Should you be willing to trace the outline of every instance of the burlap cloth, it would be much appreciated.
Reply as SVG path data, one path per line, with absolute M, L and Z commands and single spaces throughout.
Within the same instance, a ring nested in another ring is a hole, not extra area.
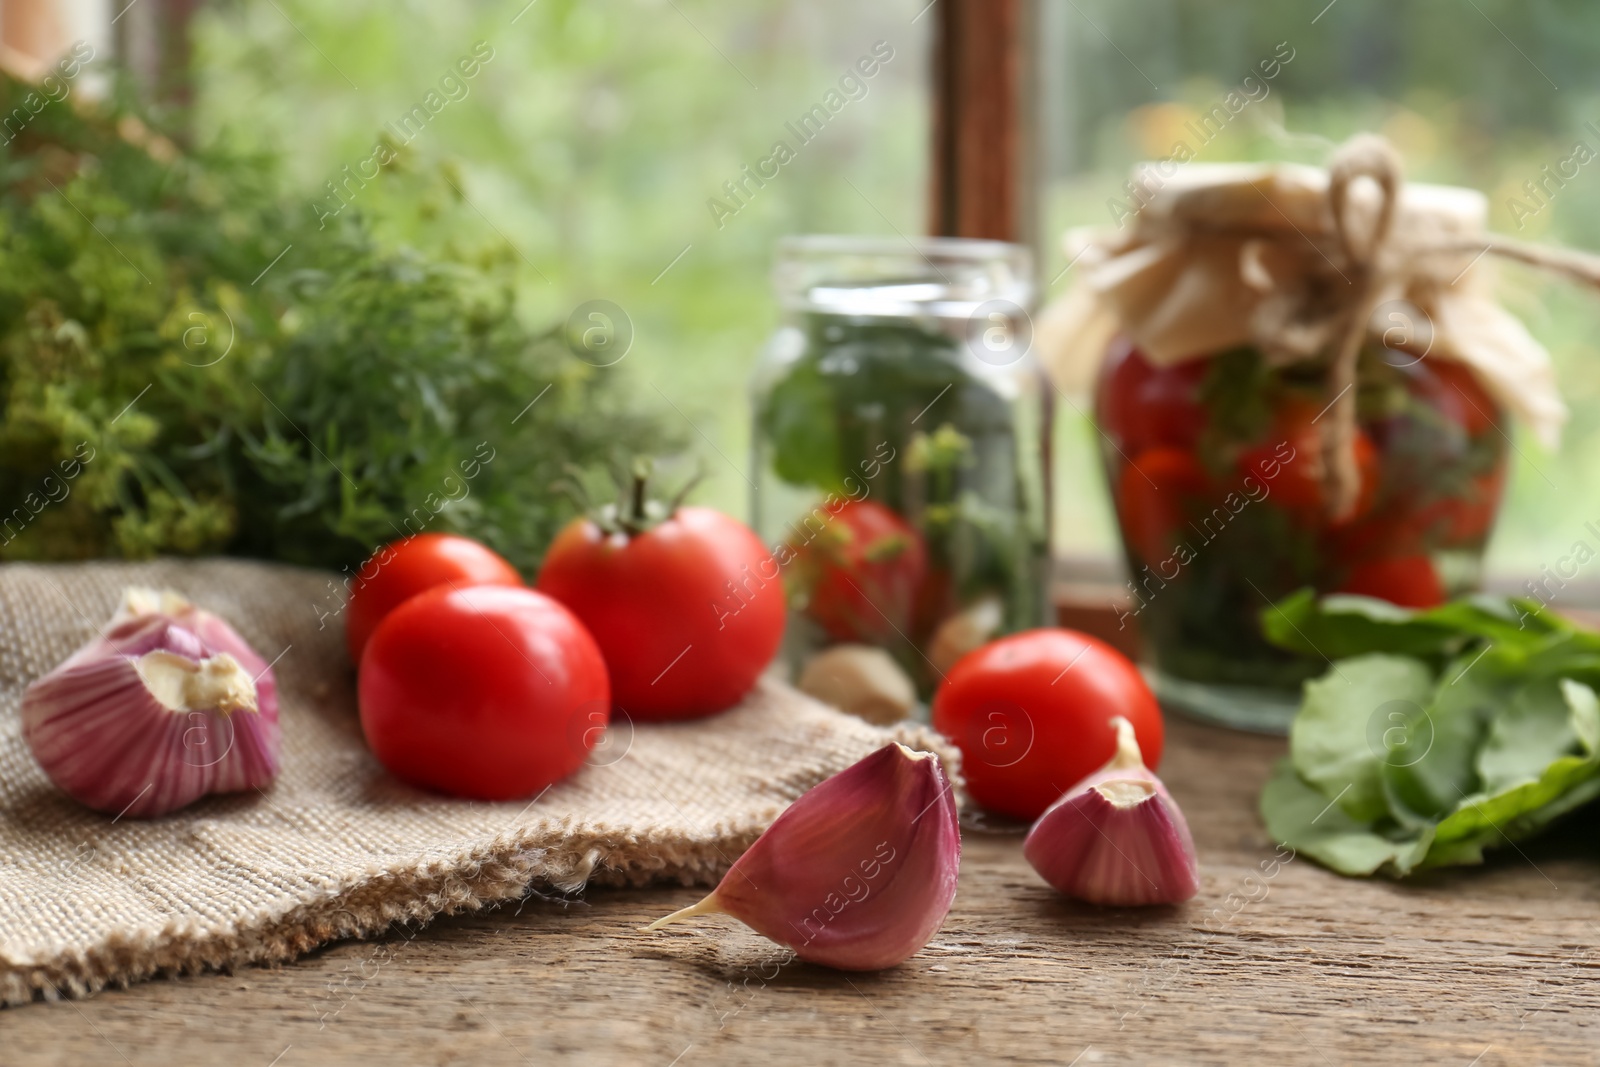
M 887 731 L 836 712 L 783 685 L 764 681 L 738 709 L 694 723 L 618 729 L 604 754 L 532 803 L 470 803 L 415 791 L 388 776 L 363 743 L 338 619 L 319 629 L 318 610 L 328 610 L 330 575 L 280 565 L 218 561 L 0 566 L 0 1003 L 15 1004 L 38 996 L 79 995 L 161 974 L 288 960 L 331 940 L 375 934 L 396 921 L 418 921 L 548 889 L 570 892 L 589 884 L 712 883 L 794 797 L 893 738 L 950 757 L 933 733 L 911 724 Z M 22 739 L 18 708 L 24 686 L 74 651 L 113 613 L 125 585 L 170 587 L 228 619 L 263 656 L 277 661 L 283 735 L 282 773 L 265 793 L 214 797 L 155 821 L 116 820 L 80 806 L 51 786 Z

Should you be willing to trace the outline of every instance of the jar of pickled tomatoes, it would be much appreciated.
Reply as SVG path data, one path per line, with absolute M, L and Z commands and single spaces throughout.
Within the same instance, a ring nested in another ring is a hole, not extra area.
M 1094 416 L 1101 433 L 1102 455 L 1130 577 L 1127 616 L 1136 619 L 1157 690 L 1169 702 L 1236 725 L 1269 725 L 1301 683 L 1327 666 L 1273 647 L 1262 638 L 1259 617 L 1271 604 L 1301 588 L 1374 596 L 1405 607 L 1426 608 L 1479 587 L 1484 550 L 1501 500 L 1508 458 L 1504 408 L 1465 365 L 1373 344 L 1362 348 L 1357 374 L 1357 421 L 1353 445 L 1360 480 L 1353 508 L 1337 518 L 1328 512 L 1319 419 L 1327 404 L 1322 377 L 1311 364 L 1272 367 L 1249 345 L 1157 367 L 1124 335 L 1110 345 L 1097 385 Z
M 1131 228 L 1068 236 L 1082 262 L 1079 283 L 1040 318 L 1042 359 L 1064 391 L 1093 389 L 1093 415 L 1128 574 L 1120 622 L 1139 631 L 1147 675 L 1165 706 L 1244 728 L 1282 730 L 1294 715 L 1302 682 L 1327 670 L 1327 660 L 1279 649 L 1264 637 L 1262 615 L 1296 592 L 1357 594 L 1420 610 L 1480 587 L 1486 545 L 1504 492 L 1512 412 L 1548 442 L 1564 415 L 1546 353 L 1491 295 L 1485 198 L 1470 189 L 1404 184 L 1392 148 L 1370 136 L 1347 143 L 1327 169 L 1285 165 L 1147 165 L 1134 175 L 1142 200 Z

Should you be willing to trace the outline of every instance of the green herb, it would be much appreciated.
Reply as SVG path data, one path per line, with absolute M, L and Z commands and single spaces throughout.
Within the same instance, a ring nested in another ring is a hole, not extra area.
M 357 563 L 378 543 L 424 529 L 469 532 L 527 570 L 573 508 L 550 489 L 567 463 L 594 469 L 614 452 L 656 448 L 662 434 L 618 392 L 617 375 L 573 358 L 556 332 L 530 331 L 516 316 L 509 254 L 470 263 L 381 246 L 353 210 L 321 229 L 307 202 L 287 199 L 269 162 L 223 151 L 184 155 L 122 109 L 97 115 L 60 102 L 44 108 L 0 154 L 0 559 L 234 553 L 336 567 Z M 28 87 L 0 78 L 0 113 L 10 113 Z
M 1600 793 L 1600 636 L 1540 610 L 1536 602 L 1476 597 L 1417 612 L 1365 597 L 1335 596 L 1320 600 L 1304 590 L 1263 613 L 1263 629 L 1270 639 L 1292 650 L 1333 657 L 1328 672 L 1306 684 L 1302 705 L 1290 731 L 1290 757 L 1278 765 L 1261 798 L 1261 812 L 1273 837 L 1345 875 L 1402 874 L 1419 869 L 1482 862 L 1484 850 L 1527 837 Z
M 1007 606 L 1007 629 L 1038 625 L 1042 614 L 1043 508 L 1019 466 L 1019 432 L 1010 405 L 994 386 L 964 366 L 958 342 L 933 325 L 901 320 L 811 313 L 804 322 L 805 348 L 758 401 L 757 428 L 773 470 L 783 482 L 825 493 L 860 496 L 865 485 L 870 495 L 907 518 L 925 538 L 933 571 L 951 576 L 958 602 L 967 604 L 986 592 L 998 592 Z M 907 669 L 921 671 L 926 661 L 912 654 Z

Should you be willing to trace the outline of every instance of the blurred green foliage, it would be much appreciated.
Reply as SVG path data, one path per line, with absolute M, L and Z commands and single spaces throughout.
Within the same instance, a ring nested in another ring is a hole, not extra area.
M 355 211 L 322 228 L 298 201 L 285 202 L 270 159 L 220 147 L 189 156 L 128 112 L 70 98 L 42 108 L 0 152 L 0 501 L 0 559 L 232 553 L 335 567 L 357 564 L 376 544 L 418 530 L 468 530 L 529 570 L 570 509 L 551 488 L 567 462 L 599 468 L 618 450 L 657 447 L 675 438 L 632 407 L 615 379 L 571 354 L 556 333 L 531 331 L 514 312 L 515 279 L 504 256 L 428 256 L 377 240 Z M 10 112 L 28 89 L 0 80 L 0 112 Z
M 462 99 L 451 101 L 354 200 L 383 239 L 468 255 L 505 255 L 519 278 L 520 309 L 535 321 L 562 320 L 584 300 L 610 299 L 631 319 L 635 340 L 624 360 L 605 370 L 675 423 L 708 464 L 700 499 L 741 516 L 750 510 L 748 370 L 777 320 L 767 274 L 776 238 L 792 232 L 921 233 L 927 123 L 925 40 L 931 17 L 913 21 L 927 1 L 716 4 L 690 0 L 465 0 L 450 4 L 369 0 L 243 0 L 203 6 L 196 21 L 197 139 L 280 151 L 310 204 L 344 168 L 370 156 L 377 138 L 480 41 L 494 51 Z M 803 146 L 787 129 L 882 39 L 895 53 L 817 136 Z M 778 139 L 787 140 L 796 157 L 719 227 L 707 200 L 729 201 L 723 185 L 769 155 Z M 314 264 L 318 250 L 298 248 L 284 263 Z

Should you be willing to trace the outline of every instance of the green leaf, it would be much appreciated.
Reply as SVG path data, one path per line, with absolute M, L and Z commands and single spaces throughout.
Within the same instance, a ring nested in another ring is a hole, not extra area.
M 1431 832 L 1392 840 L 1374 831 L 1369 824 L 1351 818 L 1345 811 L 1299 777 L 1289 760 L 1280 760 L 1260 799 L 1260 811 L 1272 838 L 1345 875 L 1370 875 L 1387 865 L 1411 864 L 1430 847 Z
M 1372 821 L 1388 812 L 1380 773 L 1392 738 L 1390 732 L 1427 704 L 1433 691 L 1433 674 L 1423 662 L 1409 657 L 1374 654 L 1341 661 L 1322 678 L 1306 683 L 1302 708 L 1291 728 L 1290 745 L 1292 764 L 1303 779 L 1357 820 Z
M 1571 728 L 1587 755 L 1594 756 L 1600 751 L 1600 698 L 1590 686 L 1570 679 L 1562 679 L 1560 683 L 1563 696 L 1571 711 L 1570 724 Z
M 1459 640 L 1459 633 L 1447 627 L 1415 622 L 1410 612 L 1386 602 L 1364 597 L 1342 596 L 1328 597 L 1319 602 L 1312 589 L 1303 589 L 1262 611 L 1261 626 L 1268 641 L 1290 651 L 1335 660 L 1377 651 L 1418 656 L 1434 655 Z
M 760 413 L 764 431 L 772 443 L 774 471 L 785 481 L 796 486 L 812 486 L 827 492 L 840 491 L 844 475 L 837 424 L 835 388 L 814 365 L 802 365 L 797 367 L 772 389 Z
M 1403 824 L 1415 826 L 1433 822 L 1455 810 L 1462 798 L 1480 788 L 1475 758 L 1492 716 L 1510 700 L 1507 690 L 1493 680 L 1470 674 L 1461 660 L 1447 666 L 1427 706 L 1409 726 L 1406 747 L 1389 755 L 1383 768 L 1384 793 L 1390 813 Z
M 1335 660 L 1376 651 L 1424 657 L 1451 655 L 1474 638 L 1488 639 L 1508 648 L 1529 648 L 1541 639 L 1566 627 L 1550 613 L 1531 614 L 1520 602 L 1485 596 L 1464 598 L 1424 611 L 1403 608 L 1376 598 L 1344 594 L 1329 595 L 1319 600 L 1311 589 L 1302 589 L 1262 612 L 1262 628 L 1269 641 L 1289 650 Z
M 1575 710 L 1566 697 L 1562 685 L 1553 680 L 1541 679 L 1518 688 L 1507 705 L 1490 722 L 1487 736 L 1477 756 L 1477 767 L 1483 790 L 1490 793 L 1499 793 L 1515 785 L 1537 780 L 1555 760 L 1571 753 L 1579 741 L 1573 725 Z M 1593 691 L 1581 686 L 1593 698 Z
M 1532 834 L 1568 812 L 1600 796 L 1600 760 L 1568 756 L 1553 761 L 1536 781 L 1524 783 L 1491 795 L 1465 797 L 1457 811 L 1437 824 L 1433 848 L 1423 865 L 1440 866 L 1449 863 L 1481 862 L 1483 848 L 1514 842 Z

